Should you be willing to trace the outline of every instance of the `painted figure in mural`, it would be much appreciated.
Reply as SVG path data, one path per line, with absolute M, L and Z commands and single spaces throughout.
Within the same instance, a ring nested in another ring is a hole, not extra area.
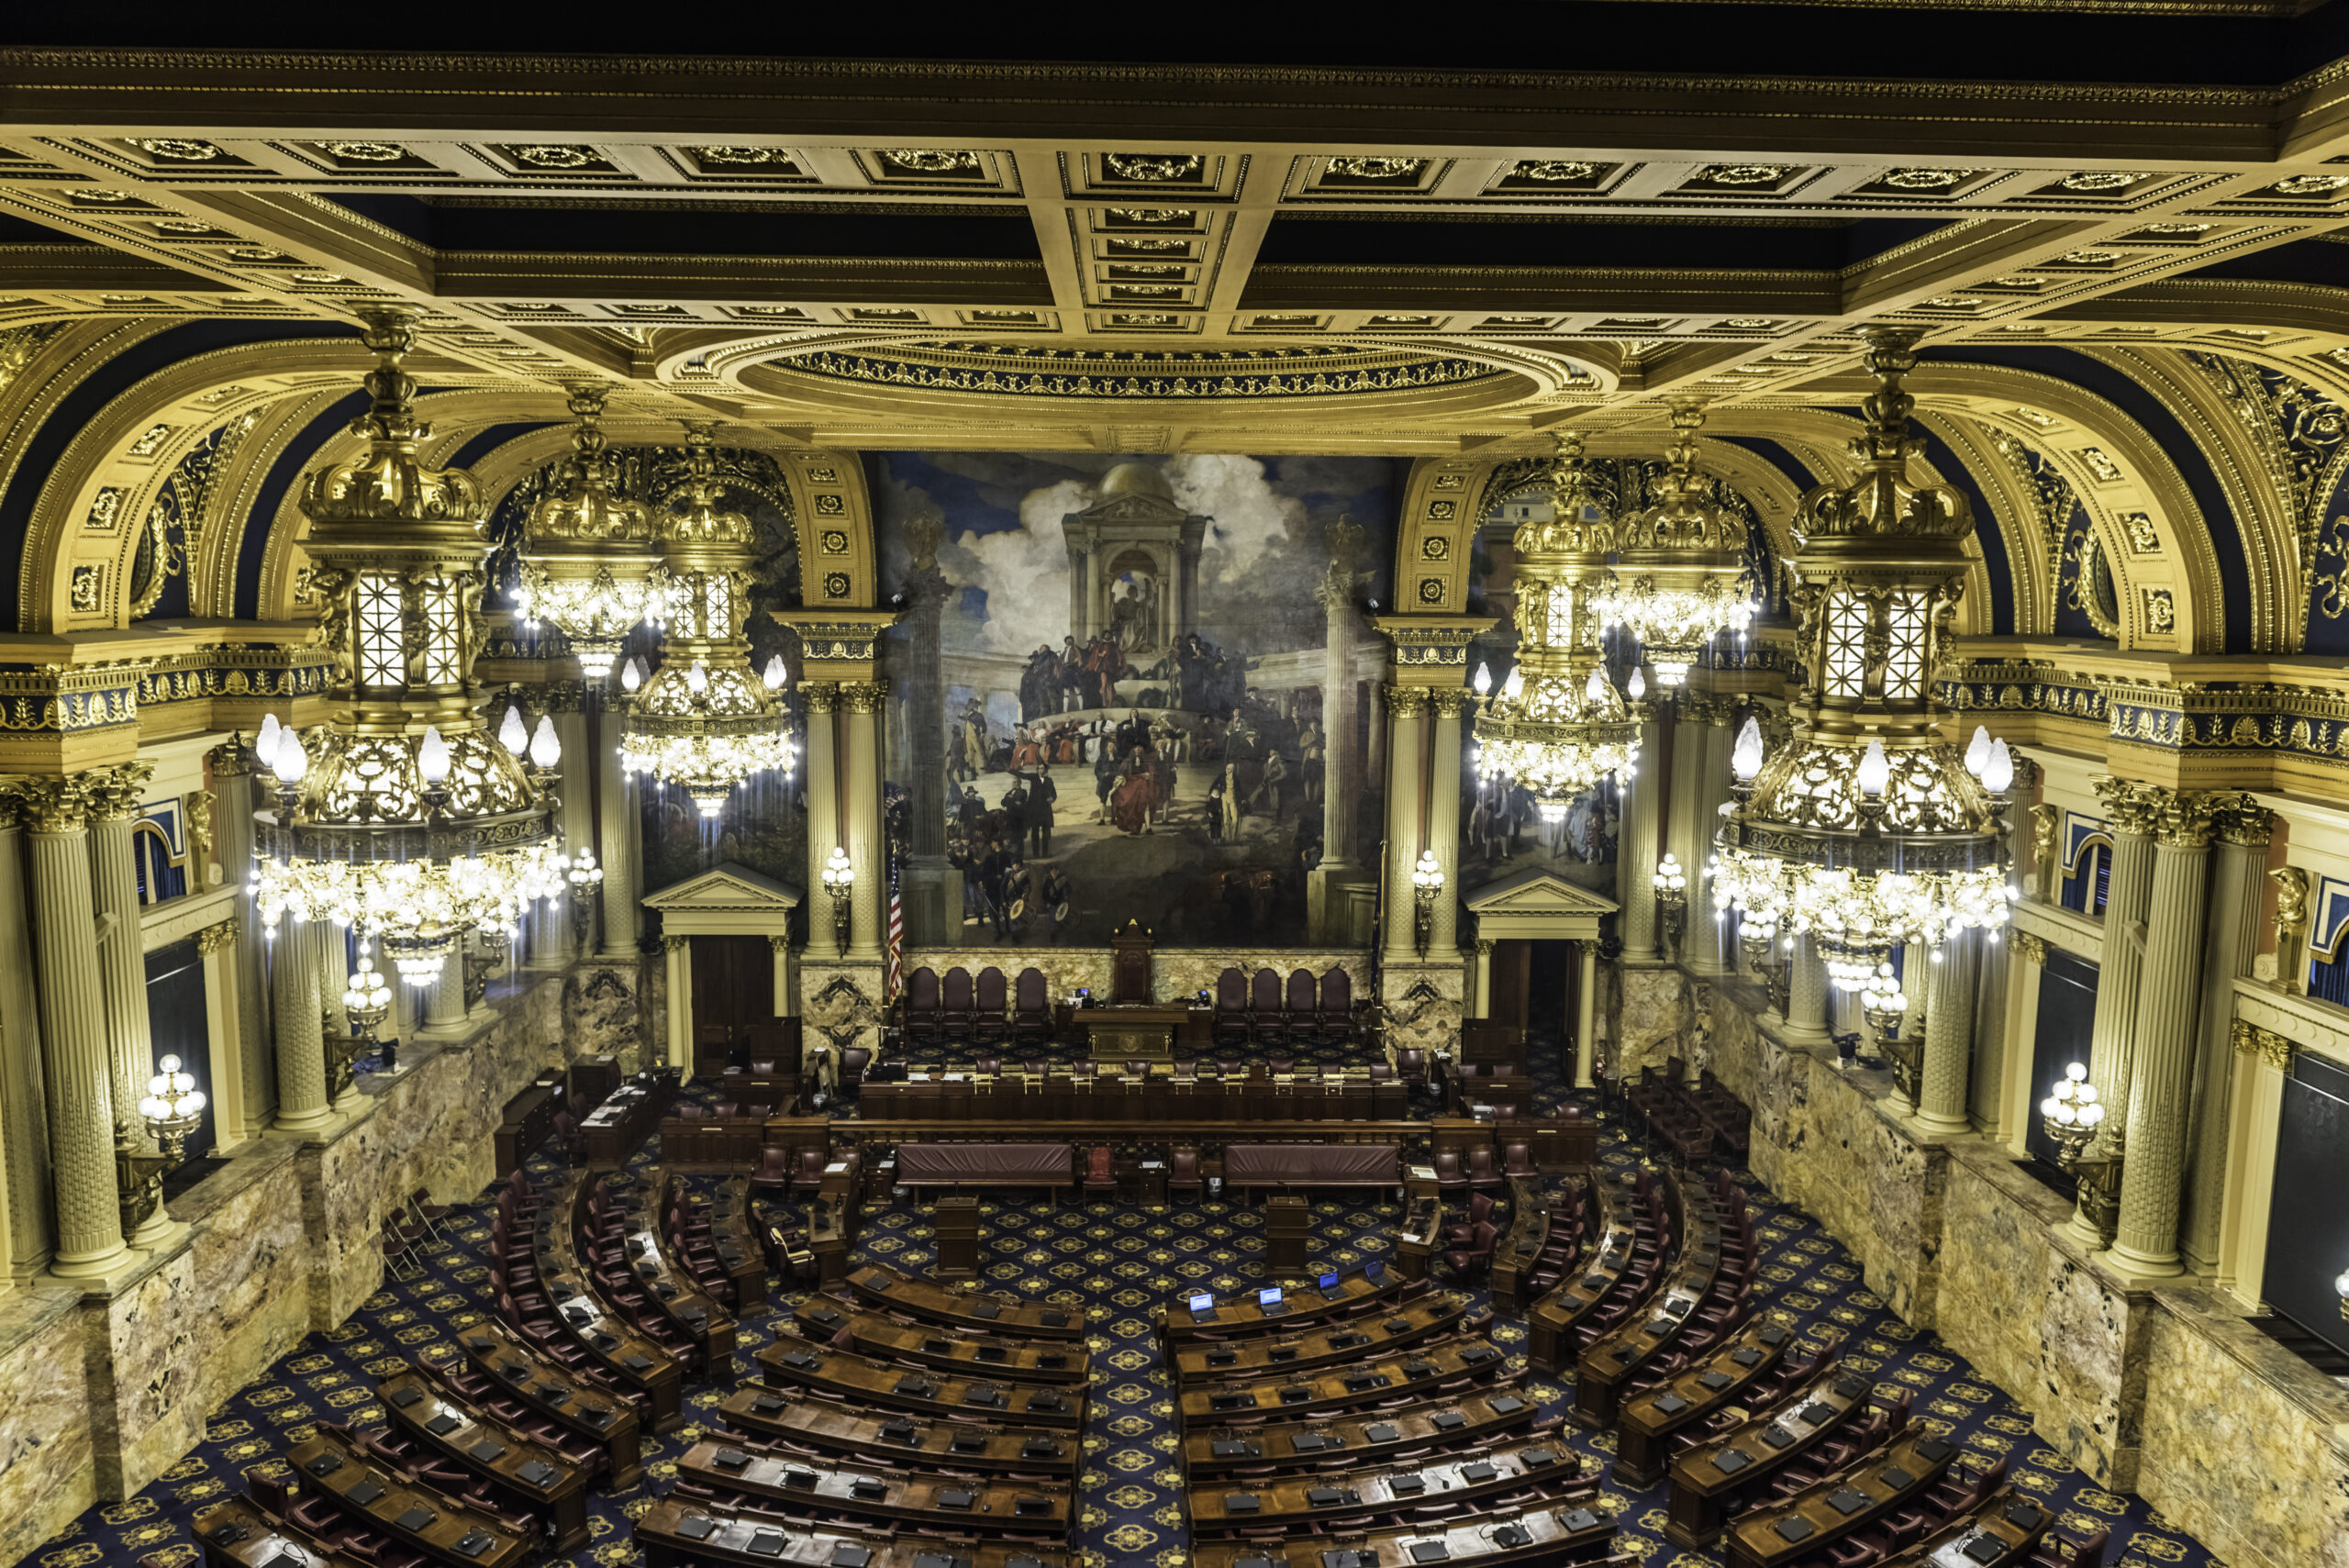
M 1109 822 L 1109 802 L 1112 792 L 1118 787 L 1121 775 L 1114 748 L 1097 742 L 1093 765 L 1098 806 L 1097 825 Z
M 1219 773 L 1213 778 L 1207 794 L 1205 811 L 1205 821 L 1210 842 L 1219 844 L 1224 839 L 1224 805 L 1227 789 L 1225 776 Z
M 1040 858 L 1051 855 L 1057 790 L 1047 767 L 1040 764 L 1038 772 L 1029 784 L 1026 828 L 1030 840 L 1032 854 Z
M 1325 742 L 1318 720 L 1308 717 L 1300 728 L 1298 738 L 1299 767 L 1303 800 L 1308 808 L 1322 805 L 1326 766 Z
M 1157 759 L 1153 749 L 1139 746 L 1129 751 L 1121 780 L 1110 795 L 1109 805 L 1112 818 L 1119 830 L 1130 836 L 1150 832 L 1157 800 Z
M 948 749 L 947 779 L 950 784 L 977 778 L 986 771 L 989 747 L 989 740 L 983 700 L 974 695 L 966 701 L 963 713 L 957 720 L 952 742 Z
M 1244 814 L 1242 801 L 1244 791 L 1238 775 L 1240 765 L 1236 762 L 1227 762 L 1220 783 L 1222 795 L 1222 839 L 1235 843 L 1239 840 Z
M 1048 646 L 1040 646 L 1031 656 L 1020 678 L 1019 695 L 1022 722 L 1033 722 L 1059 712 L 1061 708 L 1061 661 Z
M 1047 868 L 1041 889 L 1037 917 L 1046 941 L 1057 941 L 1071 914 L 1070 899 L 1073 890 L 1069 878 L 1061 867 Z

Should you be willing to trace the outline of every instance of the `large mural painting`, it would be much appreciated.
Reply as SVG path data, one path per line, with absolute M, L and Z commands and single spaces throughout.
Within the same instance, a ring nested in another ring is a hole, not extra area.
M 1386 595 L 1402 465 L 1384 459 L 923 453 L 871 460 L 885 580 L 906 584 L 905 615 L 886 654 L 894 703 L 889 787 L 908 884 L 909 939 L 918 944 L 1098 944 L 1132 917 L 1170 945 L 1263 947 L 1341 943 L 1364 934 L 1348 922 L 1376 878 L 1383 728 L 1375 701 L 1385 648 L 1364 617 Z

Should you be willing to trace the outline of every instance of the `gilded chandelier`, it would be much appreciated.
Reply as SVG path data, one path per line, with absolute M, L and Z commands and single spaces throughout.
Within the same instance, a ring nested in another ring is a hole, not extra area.
M 584 676 L 596 681 L 607 675 L 628 632 L 640 621 L 660 621 L 667 600 L 668 574 L 657 561 L 651 512 L 643 503 L 615 496 L 607 439 L 597 425 L 606 399 L 601 390 L 583 388 L 573 391 L 567 406 L 579 423 L 573 436 L 574 453 L 559 473 L 560 489 L 551 489 L 533 506 L 524 527 L 516 606 L 529 626 L 548 619 L 569 639 Z
M 664 514 L 658 528 L 674 584 L 658 670 L 645 682 L 633 660 L 623 673 L 626 704 L 621 747 L 622 766 L 685 788 L 703 817 L 717 817 L 733 787 L 762 770 L 789 771 L 796 759 L 780 697 L 785 671 L 777 656 L 763 674 L 752 673 L 742 627 L 747 616 L 753 528 L 747 516 L 718 509 L 719 488 L 708 428 L 691 425 L 688 439 L 691 478 L 683 495 L 684 509 Z
M 1759 728 L 1750 719 L 1732 751 L 1735 804 L 1720 832 L 1713 880 L 1716 906 L 1818 939 L 1838 987 L 1856 990 L 1892 945 L 1920 938 L 1931 947 L 1967 929 L 2002 926 L 2010 898 L 1998 799 L 1934 731 L 1941 712 L 1931 685 L 1960 593 L 1973 520 L 1964 495 L 1948 486 L 1909 484 L 1906 463 L 1920 444 L 1907 434 L 1913 402 L 1901 382 L 1916 363 L 1914 329 L 1865 328 L 1868 368 L 1879 385 L 1866 402 L 1867 433 L 1851 444 L 1863 472 L 1850 487 L 1818 487 L 1804 498 L 1796 527 L 1798 549 L 1789 562 L 1805 687 L 1790 704 L 1792 740 L 1765 761 Z
M 1743 631 L 1755 612 L 1744 556 L 1748 530 L 1741 518 L 1711 499 L 1712 482 L 1696 471 L 1696 433 L 1705 421 L 1701 407 L 1692 400 L 1674 400 L 1670 410 L 1675 438 L 1667 450 L 1668 471 L 1654 483 L 1661 498 L 1653 506 L 1621 521 L 1614 578 L 1602 596 L 1601 617 L 1632 631 L 1664 687 L 1679 686 L 1706 645 L 1723 631 Z
M 472 666 L 483 639 L 484 511 L 471 473 L 424 469 L 416 450 L 430 429 L 413 416 L 416 384 L 400 367 L 416 337 L 413 313 L 386 308 L 364 313 L 363 343 L 378 359 L 365 381 L 373 406 L 351 428 L 370 443 L 363 456 L 309 474 L 302 498 L 325 643 L 331 655 L 328 723 L 305 736 L 288 728 L 265 736 L 265 760 L 279 781 L 277 808 L 258 812 L 252 892 L 262 918 L 328 919 L 378 940 L 411 981 L 428 982 L 465 931 L 512 929 L 529 901 L 561 892 L 565 866 L 552 823 L 551 773 L 527 766 L 483 729 Z
M 1487 671 L 1479 669 L 1475 690 L 1486 702 L 1475 723 L 1478 778 L 1510 777 L 1531 791 L 1543 821 L 1562 821 L 1574 799 L 1619 769 L 1628 773 L 1636 758 L 1639 730 L 1621 695 L 1607 677 L 1598 640 L 1599 592 L 1607 578 L 1606 556 L 1615 546 L 1615 528 L 1597 493 L 1577 433 L 1558 434 L 1551 517 L 1526 519 L 1514 534 L 1518 663 L 1496 697 Z

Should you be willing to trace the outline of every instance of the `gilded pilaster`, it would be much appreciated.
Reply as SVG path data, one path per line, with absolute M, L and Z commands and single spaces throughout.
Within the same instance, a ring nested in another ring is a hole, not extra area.
M 1651 709 L 1640 708 L 1639 767 L 1629 779 L 1618 776 L 1623 817 L 1619 827 L 1617 898 L 1620 910 L 1619 927 L 1624 961 L 1653 962 L 1659 956 L 1653 873 L 1663 854 L 1658 840 L 1658 805 L 1664 781 L 1660 765 L 1662 728 Z M 1690 877 L 1689 920 L 1710 917 L 1710 898 L 1698 881 L 1702 863 L 1687 869 Z
M 2149 1275 L 2180 1273 L 2177 1237 L 2199 1011 L 2210 836 L 2218 803 L 2211 795 L 2158 791 L 2154 862 L 2127 1101 L 2126 1151 L 2113 1261 Z
M 144 957 L 140 939 L 141 908 L 132 828 L 154 771 L 151 762 L 136 761 L 84 773 L 95 915 L 101 928 L 95 958 L 107 1023 L 111 1095 L 118 1132 L 128 1131 L 143 1148 L 150 1143 L 134 1113 L 153 1070 L 151 1037 L 145 989 Z
M 852 903 L 851 949 L 847 956 L 852 962 L 879 963 L 884 955 L 882 920 L 885 901 L 887 873 L 881 793 L 882 764 L 878 715 L 890 689 L 886 679 L 841 683 L 840 690 L 847 718 L 843 729 L 846 846 L 856 877 Z
M 1444 876 L 1443 893 L 1434 904 L 1431 953 L 1439 958 L 1457 953 L 1459 943 L 1457 918 L 1459 901 L 1460 788 L 1463 760 L 1463 717 L 1475 706 L 1475 695 L 1464 688 L 1431 688 L 1428 697 L 1433 716 L 1429 768 L 1428 838 L 1426 847 L 1433 851 Z
M 38 970 L 57 1237 L 51 1271 L 68 1278 L 101 1275 L 125 1260 L 114 1154 L 113 1072 L 104 989 L 88 952 L 95 925 L 88 828 L 88 784 L 83 778 L 42 778 L 22 785 L 33 895 L 33 933 Z
M 49 1128 L 44 1094 L 40 1032 L 31 972 L 23 962 L 0 962 L 0 1156 L 6 1162 L 11 1273 L 27 1276 L 46 1264 L 53 1247 Z M 24 955 L 33 951 L 26 904 L 25 848 L 20 803 L 14 791 L 0 795 L 0 953 Z
M 2234 1009 L 2233 981 L 2249 975 L 2260 944 L 2263 883 L 2273 828 L 2273 816 L 2249 795 L 2222 797 L 2213 821 L 2214 851 L 2202 974 L 2199 1038 L 2188 1140 L 2188 1192 L 2181 1221 L 2180 1248 L 2191 1267 L 2205 1273 L 2220 1267 L 2232 1106 L 2232 1028 Z
M 1427 706 L 1427 688 L 1390 684 L 1382 690 L 1389 715 L 1389 763 L 1387 780 L 1386 862 L 1381 919 L 1386 962 L 1408 963 L 1417 961 L 1412 909 L 1411 877 L 1420 846 L 1420 784 L 1425 740 L 1419 717 Z
M 1943 941 L 1939 962 L 1926 962 L 1931 995 L 1926 1016 L 1917 1124 L 1926 1131 L 1955 1133 L 1970 1129 L 1967 1106 L 1980 948 L 1978 938 L 1971 931 Z

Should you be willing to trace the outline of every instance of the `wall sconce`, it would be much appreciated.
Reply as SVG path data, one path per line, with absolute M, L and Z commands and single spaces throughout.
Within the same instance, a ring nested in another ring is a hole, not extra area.
M 162 1177 L 184 1161 L 186 1138 L 199 1123 L 206 1101 L 176 1056 L 167 1055 L 157 1063 L 161 1071 L 150 1080 L 150 1093 L 138 1105 L 143 1123 L 159 1146 L 158 1154 L 141 1153 L 126 1125 L 119 1125 L 116 1148 L 119 1218 L 123 1236 L 129 1237 L 161 1209 Z
M 588 941 L 595 914 L 595 895 L 604 880 L 604 873 L 591 849 L 582 847 L 565 876 L 573 893 L 571 914 L 575 948 L 584 951 Z
M 1436 901 L 1444 887 L 1445 876 L 1431 849 L 1424 849 L 1411 874 L 1415 904 L 1414 917 L 1415 942 L 1419 957 L 1425 960 L 1431 940 Z
M 1657 931 L 1664 943 L 1666 962 L 1678 962 L 1687 927 L 1687 876 L 1674 855 L 1667 851 L 1653 875 Z
M 2082 1157 L 2104 1123 L 2107 1109 L 2081 1063 L 2073 1062 L 2040 1106 L 2044 1132 L 2057 1146 L 2058 1166 L 2077 1179 L 2077 1199 L 2081 1214 L 2096 1229 L 2101 1246 L 2110 1248 L 2115 1236 L 2123 1157 L 2119 1129 L 2111 1131 L 2109 1157 L 2093 1161 Z
M 852 896 L 855 874 L 843 848 L 835 846 L 821 872 L 822 884 L 830 899 L 835 938 L 839 954 L 844 958 L 850 945 Z
M 1877 1051 L 1892 1062 L 1897 1088 L 1908 1098 L 1912 1113 L 1920 1105 L 1922 1041 L 1902 1039 L 1900 1030 L 1910 1004 L 1888 962 L 1879 962 L 1872 977 L 1861 986 L 1860 998 L 1863 1017 L 1873 1031 Z

